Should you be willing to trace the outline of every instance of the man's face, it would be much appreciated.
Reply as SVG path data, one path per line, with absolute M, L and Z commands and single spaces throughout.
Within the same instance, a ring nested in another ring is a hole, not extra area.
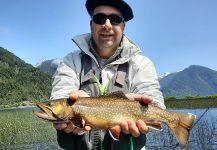
M 105 23 L 101 25 L 96 23 L 92 20 L 91 23 L 91 31 L 93 39 L 95 44 L 96 50 L 99 54 L 100 52 L 101 57 L 109 57 L 112 55 L 119 45 L 122 38 L 124 28 L 125 24 L 123 21 L 121 23 L 113 25 L 109 19 L 106 19 Z M 93 13 L 93 16 L 100 13 L 101 14 L 109 15 L 112 14 L 116 14 L 120 16 L 122 16 L 121 12 L 117 9 L 113 7 L 107 6 L 99 6 L 97 7 L 96 7 Z

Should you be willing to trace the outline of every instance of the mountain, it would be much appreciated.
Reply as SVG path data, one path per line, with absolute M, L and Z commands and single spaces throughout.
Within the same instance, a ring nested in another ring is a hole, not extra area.
M 36 67 L 41 71 L 47 73 L 51 76 L 54 74 L 60 62 L 60 59 L 53 59 L 51 60 L 45 60 L 39 63 L 38 63 Z
M 179 98 L 187 96 L 206 96 L 215 93 L 217 93 L 217 71 L 215 71 L 205 67 L 197 65 L 192 65 L 182 71 L 170 74 L 161 79 L 160 78 L 161 91 L 163 92 L 164 96 L 175 96 Z
M 4 105 L 16 103 L 17 102 L 28 101 L 32 102 L 37 101 L 48 99 L 50 95 L 51 87 L 51 77 L 47 74 L 42 72 L 38 69 L 29 64 L 26 63 L 12 53 L 5 49 L 1 47 L 0 48 L 0 105 Z
M 171 72 L 167 72 L 163 74 L 159 76 L 158 77 L 159 81 L 160 80 L 171 74 Z
M 169 82 L 171 82 L 173 78 L 178 72 L 172 72 L 174 73 L 168 72 L 167 72 L 162 75 L 158 77 L 158 80 L 162 82 L 160 82 L 161 88 L 163 88 L 169 84 Z

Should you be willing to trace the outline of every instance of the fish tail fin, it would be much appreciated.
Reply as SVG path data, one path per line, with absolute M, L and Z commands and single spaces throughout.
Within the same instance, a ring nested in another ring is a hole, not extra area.
M 179 117 L 179 121 L 178 124 L 168 123 L 168 125 L 172 131 L 173 131 L 181 145 L 186 146 L 187 146 L 188 142 L 189 134 L 189 132 L 193 124 L 195 119 L 196 119 L 196 115 L 189 113 L 180 113 L 172 112 L 174 116 L 175 115 Z

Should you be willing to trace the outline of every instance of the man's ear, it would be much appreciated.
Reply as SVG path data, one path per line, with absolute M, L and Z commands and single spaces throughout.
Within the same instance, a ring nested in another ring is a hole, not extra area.
M 123 32 L 125 28 L 125 24 L 127 23 L 123 22 Z
M 90 29 L 92 33 L 92 20 L 90 20 Z

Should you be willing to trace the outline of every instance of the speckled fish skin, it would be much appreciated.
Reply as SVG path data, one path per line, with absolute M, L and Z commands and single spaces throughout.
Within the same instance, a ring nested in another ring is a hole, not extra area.
M 166 123 L 173 132 L 177 138 L 181 145 L 186 146 L 188 142 L 189 132 L 194 121 L 196 117 L 195 115 L 187 113 L 170 112 L 162 109 L 152 104 L 146 105 L 140 103 L 140 102 L 127 99 L 123 93 L 117 92 L 107 96 L 78 98 L 78 100 L 73 103 L 72 100 L 66 99 L 57 100 L 38 103 L 37 106 L 43 111 L 34 111 L 34 114 L 40 118 L 52 121 L 64 121 L 71 120 L 74 118 L 81 118 L 85 120 L 85 124 L 97 129 L 108 129 L 124 121 L 131 120 L 135 120 L 135 121 L 140 119 L 145 120 L 151 120 L 155 119 L 160 121 Z
M 153 119 L 155 118 L 161 121 L 166 122 L 170 122 L 176 124 L 177 124 L 178 120 L 177 116 L 175 117 L 170 113 L 160 108 L 153 105 L 140 105 L 140 103 L 136 101 L 127 100 L 123 98 L 119 98 L 111 97 L 107 96 L 109 97 L 99 97 L 97 98 L 95 97 L 79 98 L 72 107 L 73 110 L 75 114 L 80 116 L 85 120 L 87 124 L 96 128 L 108 128 L 112 126 L 120 123 L 127 120 L 132 119 L 130 120 L 149 119 Z

